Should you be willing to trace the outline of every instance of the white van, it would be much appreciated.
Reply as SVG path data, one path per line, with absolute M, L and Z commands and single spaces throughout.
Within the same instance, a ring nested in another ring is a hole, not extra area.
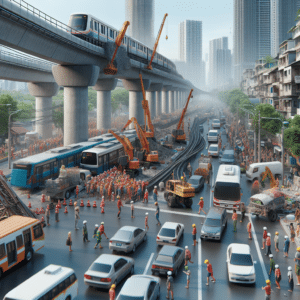
M 209 130 L 208 135 L 208 142 L 218 142 L 219 133 L 218 130 Z
M 248 171 L 247 169 L 246 174 L 247 180 L 254 181 L 252 180 L 257 179 L 259 180 L 262 173 L 265 172 L 265 167 L 267 166 L 273 174 L 274 178 L 280 176 L 282 172 L 282 166 L 281 162 L 277 161 L 273 162 L 268 162 L 254 163 L 250 165 Z

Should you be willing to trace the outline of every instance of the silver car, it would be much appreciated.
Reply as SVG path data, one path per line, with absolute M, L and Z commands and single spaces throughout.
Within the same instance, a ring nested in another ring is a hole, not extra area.
M 214 128 L 220 128 L 221 127 L 221 123 L 219 119 L 214 119 L 212 123 L 212 128 L 216 129 Z
M 183 248 L 175 246 L 170 246 L 164 245 L 166 246 L 163 246 L 158 255 L 154 261 L 151 268 L 152 274 L 162 274 L 166 275 L 168 271 L 172 271 L 174 277 L 175 276 L 176 276 L 181 265 L 183 264 L 184 260 L 184 256 L 185 252 Z
M 160 297 L 160 278 L 148 275 L 134 275 L 129 278 L 125 283 L 122 288 L 116 300 L 158 300 Z
M 227 214 L 226 209 L 217 207 L 211 207 L 208 212 L 204 223 L 201 229 L 201 233 L 200 235 L 201 239 L 207 239 L 220 240 L 223 232 L 227 224 Z
M 147 237 L 146 232 L 145 230 L 137 227 L 131 226 L 123 226 L 123 227 L 119 229 L 116 233 L 110 240 L 109 245 L 109 249 L 114 251 L 114 250 L 118 252 L 135 252 L 137 246 L 144 241 L 146 241 Z
M 158 234 L 157 233 L 156 241 L 158 245 L 164 245 L 168 244 L 168 245 L 172 244 L 177 245 L 180 239 L 184 232 L 184 224 L 172 222 L 165 222 L 161 228 Z
M 96 259 L 85 273 L 84 276 L 84 283 L 89 286 L 100 288 L 110 289 L 111 285 L 113 284 L 117 285 L 121 280 L 129 274 L 133 275 L 134 271 L 134 259 L 127 257 L 120 256 L 109 254 L 102 254 Z

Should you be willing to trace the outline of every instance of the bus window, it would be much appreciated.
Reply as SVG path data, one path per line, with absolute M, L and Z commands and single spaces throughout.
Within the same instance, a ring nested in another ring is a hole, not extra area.
M 57 168 L 58 166 L 58 161 L 55 161 L 53 166 L 55 167 L 53 168 Z
M 93 30 L 93 21 L 91 19 L 90 24 L 90 29 Z
M 37 239 L 43 235 L 43 231 L 41 225 L 42 224 L 38 224 L 34 226 L 33 229 L 34 235 L 34 239 Z
M 12 264 L 13 263 L 17 260 L 17 256 L 16 245 L 15 241 L 12 241 L 6 244 L 7 251 L 7 255 L 8 265 Z
M 43 166 L 40 166 L 36 168 L 37 172 L 37 175 L 42 175 L 43 173 Z
M 2 244 L 0 246 L 0 261 L 4 256 L 5 258 L 6 253 L 5 252 L 5 246 L 6 245 Z
M 74 158 L 75 159 L 73 155 L 69 157 L 68 160 L 68 165 L 74 162 Z
M 23 245 L 23 240 L 22 235 L 18 235 L 16 238 L 17 245 L 17 249 L 21 248 Z
M 26 229 L 28 230 L 23 231 L 24 241 L 25 246 L 25 250 L 30 249 L 31 247 L 31 233 L 30 229 Z
M 103 164 L 103 158 L 100 154 L 98 157 L 98 166 L 104 165 Z
M 43 172 L 47 172 L 50 171 L 50 164 L 47 164 L 43 165 Z
M 75 273 L 71 275 L 70 278 L 70 284 L 74 283 L 76 280 L 77 279 Z
M 51 293 L 52 291 L 52 298 L 56 297 L 59 293 L 58 286 L 56 286 L 52 289 Z
M 101 25 L 101 34 L 105 34 L 105 26 L 103 25 Z
M 63 282 L 59 283 L 58 288 L 60 294 L 66 287 L 65 284 L 65 281 L 61 281 Z
M 82 155 L 81 163 L 83 164 L 92 165 L 97 165 L 97 163 L 96 154 L 94 153 L 84 152 Z

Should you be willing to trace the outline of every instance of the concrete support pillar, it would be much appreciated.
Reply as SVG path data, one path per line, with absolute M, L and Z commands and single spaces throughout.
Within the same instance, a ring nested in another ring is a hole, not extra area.
M 52 96 L 56 95 L 59 89 L 58 85 L 54 82 L 55 83 L 28 83 L 28 87 L 30 94 L 36 98 L 36 127 L 35 129 L 36 131 L 42 139 L 47 139 L 52 137 Z
M 64 146 L 89 140 L 88 139 L 88 86 L 94 86 L 98 78 L 100 69 L 98 66 L 89 65 L 77 66 L 63 66 L 57 65 L 52 67 L 52 72 L 56 81 L 59 85 L 64 87 Z
M 156 113 L 157 111 L 156 107 L 157 103 L 156 98 L 157 91 L 161 91 L 161 90 L 163 86 L 161 83 L 151 83 L 150 87 L 149 88 L 146 93 L 146 99 L 147 99 L 149 104 L 150 114 L 152 119 L 156 117 Z
M 114 90 L 117 84 L 117 79 L 104 79 L 98 80 L 96 84 L 93 88 L 93 89 L 97 91 L 97 129 L 100 130 L 106 130 L 111 128 L 111 116 L 112 112 L 111 101 L 111 91 Z
M 163 85 L 162 94 L 162 113 L 164 114 L 168 114 L 169 112 L 169 91 L 171 90 L 172 86 L 170 85 L 165 85 L 164 87 Z
M 160 116 L 162 113 L 162 101 L 161 99 L 162 93 L 161 91 L 157 91 L 156 94 L 156 116 Z
M 177 111 L 178 107 L 177 100 L 178 97 L 177 96 L 178 94 L 176 89 L 174 92 L 174 111 Z
M 143 95 L 142 93 L 140 80 L 138 79 L 134 79 L 126 80 L 124 79 L 122 80 L 124 88 L 129 91 L 129 120 L 133 117 L 135 117 L 140 125 L 144 125 L 144 112 L 142 106 Z M 144 89 L 148 90 L 150 86 L 150 80 L 146 79 L 143 79 Z M 130 128 L 132 129 L 135 127 L 131 123 Z
M 169 113 L 173 113 L 174 111 L 174 91 L 172 90 L 170 91 L 169 92 Z

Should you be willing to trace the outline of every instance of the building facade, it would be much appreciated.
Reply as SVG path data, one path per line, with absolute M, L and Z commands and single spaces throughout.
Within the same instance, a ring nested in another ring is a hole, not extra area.
M 155 41 L 154 34 L 154 4 L 155 6 L 154 0 L 125 0 L 125 8 L 126 20 L 130 22 L 130 26 L 128 28 L 128 35 L 144 44 L 149 47 L 153 49 Z

